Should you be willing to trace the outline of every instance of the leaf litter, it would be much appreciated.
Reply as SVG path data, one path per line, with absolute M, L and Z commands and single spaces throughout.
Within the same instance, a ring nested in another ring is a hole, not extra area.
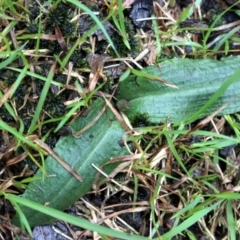
M 102 186 L 93 186 L 93 191 L 86 195 L 67 211 L 80 216 L 100 222 L 104 222 L 110 227 L 137 234 L 154 237 L 171 233 L 177 220 L 171 218 L 174 213 L 182 209 L 198 195 L 204 201 L 204 193 L 212 194 L 224 191 L 237 191 L 239 180 L 238 172 L 239 168 L 238 160 L 239 152 L 238 144 L 231 144 L 232 148 L 224 155 L 218 154 L 219 150 L 228 149 L 230 140 L 224 142 L 224 136 L 235 136 L 237 142 L 238 130 L 233 131 L 238 125 L 239 114 L 228 117 L 213 117 L 207 120 L 207 124 L 198 121 L 184 127 L 171 125 L 171 120 L 166 117 L 160 124 L 152 123 L 146 114 L 137 114 L 133 122 L 128 120 L 128 114 L 118 112 L 106 98 L 106 102 L 122 125 L 126 125 L 122 141 L 129 154 L 121 157 L 116 156 L 111 160 L 117 162 L 125 158 L 123 167 L 116 168 L 114 175 L 110 173 Z M 117 58 L 97 31 L 83 43 L 80 49 L 76 49 L 69 61 L 74 61 L 73 70 L 68 71 L 68 80 L 61 74 L 63 69 L 56 70 L 54 80 L 58 79 L 57 84 L 63 91 L 59 95 L 67 102 L 72 103 L 76 99 L 80 99 L 90 92 L 96 96 L 102 96 L 96 89 L 110 63 L 116 63 L 117 72 L 127 68 L 145 68 L 148 64 L 161 63 L 163 59 L 171 59 L 175 57 L 183 57 L 197 58 L 205 54 L 200 50 L 194 52 L 192 46 L 190 51 L 180 44 L 176 45 L 171 43 L 174 39 L 189 40 L 189 35 L 172 33 L 174 26 L 185 7 L 193 7 L 180 0 L 176 3 L 161 1 L 156 1 L 154 5 L 155 14 L 163 19 L 157 19 L 163 40 L 169 39 L 171 44 L 162 48 L 161 56 L 151 56 L 154 52 L 152 45 L 156 44 L 150 21 L 141 29 L 133 28 L 135 37 L 139 43 L 135 51 L 126 50 L 124 44 L 118 43 L 117 50 L 124 52 L 126 61 L 113 61 Z M 61 60 L 67 52 L 69 44 L 73 44 L 66 29 L 71 29 L 70 12 L 78 11 L 71 5 L 66 18 L 70 21 L 65 23 L 61 19 L 65 5 L 60 5 L 56 7 L 60 15 L 47 5 L 40 5 L 45 15 L 40 20 L 47 27 L 46 21 L 57 19 L 54 28 L 45 29 L 46 33 L 29 38 L 28 49 L 23 51 L 25 57 L 34 56 L 38 59 L 32 63 L 31 68 L 33 73 L 47 77 L 50 67 L 45 63 L 52 64 L 54 54 L 59 54 Z M 196 219 L 184 232 L 185 236 L 194 235 L 198 238 L 206 237 L 213 239 L 228 235 L 228 227 L 224 205 L 220 208 L 217 208 L 200 220 Z M 21 160 L 22 153 L 17 153 L 18 159 L 15 158 L 16 143 L 9 141 L 8 134 L 2 140 L 1 149 L 5 148 L 1 157 L 11 169 L 7 169 L 3 166 L 2 174 L 6 175 L 1 189 L 7 191 L 22 191 L 20 187 L 12 180 L 12 176 L 29 177 L 33 171 L 13 164 Z M 57 115 L 48 107 L 43 109 L 43 113 L 38 122 L 41 127 L 37 130 L 39 139 L 48 134 L 52 126 L 48 129 L 44 129 L 45 122 L 66 114 L 61 109 L 61 105 L 54 92 L 49 101 L 55 101 L 60 107 Z M 64 230 L 62 226 L 54 227 L 54 234 L 70 236 L 74 239 L 84 235 L 88 238 L 96 237 L 95 235 L 66 224 L 68 230 Z M 32 112 L 37 98 L 29 98 L 32 102 L 32 108 L 26 107 L 26 103 L 16 101 L 12 103 L 13 112 L 17 113 L 22 118 L 28 112 Z M 12 82 L 9 72 L 3 70 L 3 77 L 7 85 L 0 89 L 5 93 L 4 105 L 6 109 Z M 22 26 L 10 31 L 10 37 L 14 47 L 18 49 Z M 29 86 L 38 98 L 42 89 L 35 77 L 29 77 Z M 206 1 L 202 1 L 202 8 L 193 6 L 195 18 L 200 18 L 206 6 Z M 202 41 L 202 36 L 197 36 L 202 29 L 194 33 L 189 30 L 190 38 L 198 43 Z M 1 118 L 11 124 L 16 115 L 8 116 L 1 107 Z M 92 63 L 86 63 L 91 48 L 90 54 L 95 54 L 100 61 Z M 2 231 L 3 237 L 9 234 L 18 233 L 19 229 L 10 230 L 5 226 Z M 218 59 L 222 57 L 225 50 L 221 48 L 216 54 L 209 49 L 208 56 L 215 55 Z M 125 11 L 126 19 L 131 10 L 132 5 L 142 1 L 124 1 L 130 9 Z M 82 84 L 82 90 L 72 83 L 76 72 Z M 30 24 L 37 9 L 30 1 Z M 213 143 L 201 155 L 197 152 L 202 150 L 200 146 L 208 142 Z M 105 96 L 109 95 L 117 82 L 113 80 L 110 86 L 104 88 L 107 92 Z M 233 39 L 229 53 L 233 53 L 238 51 L 235 47 L 237 43 Z M 137 55 L 147 48 L 151 49 L 143 57 L 136 59 Z M 58 140 L 53 138 L 46 143 L 51 149 Z M 35 48 L 34 39 L 40 42 L 39 49 L 29 54 Z M 215 35 L 208 40 L 211 44 L 216 42 L 219 36 Z M 239 206 L 232 204 L 234 213 L 238 216 Z M 12 63 L 11 67 L 22 67 L 21 61 Z M 105 52 L 112 57 L 112 62 L 105 61 Z M 152 228 L 149 222 L 150 218 L 159 224 Z M 197 133 L 202 130 L 207 133 L 210 129 L 212 133 L 207 136 Z M 184 27 L 192 28 L 193 20 L 185 23 Z M 181 169 L 181 161 L 184 162 L 188 175 Z M 25 151 L 30 157 L 38 154 L 32 151 Z M 115 28 L 113 36 L 122 37 Z M 174 239 L 183 239 L 177 232 Z M 102 13 L 107 5 L 104 0 Z M 128 145 L 133 141 L 134 145 L 133 149 Z M 147 22 L 143 21 L 132 22 L 136 24 Z M 225 119 L 222 127 L 218 124 Z M 184 216 L 179 221 L 184 224 Z M 215 144 L 214 141 L 219 141 L 220 145 Z M 99 65 L 96 71 L 92 68 Z M 135 193 L 126 190 L 131 188 Z M 97 7 L 99 3 L 92 1 Z M 132 41 L 132 49 L 136 43 Z M 62 96 L 65 91 L 69 95 Z M 207 6 L 212 9 L 211 5 L 213 1 Z M 107 121 L 112 122 L 108 115 Z M 22 16 L 12 14 L 17 18 Z M 106 209 L 103 213 L 98 210 Z M 24 107 L 20 109 L 16 104 Z M 190 211 L 187 216 L 192 216 Z M 73 33 L 77 29 L 73 27 Z M 192 135 L 186 135 L 190 131 Z

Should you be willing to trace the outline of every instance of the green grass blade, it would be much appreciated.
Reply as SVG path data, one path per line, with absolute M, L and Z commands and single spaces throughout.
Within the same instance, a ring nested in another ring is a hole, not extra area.
M 146 172 L 147 172 L 159 175 L 160 176 L 164 176 L 164 177 L 176 180 L 178 180 L 178 179 L 162 171 L 160 171 L 153 169 L 141 166 L 142 165 L 134 165 L 134 168 L 145 171 Z
M 240 1 L 239 1 L 235 3 L 228 8 L 216 17 L 211 25 L 209 29 L 204 37 L 203 44 L 205 46 L 207 46 L 207 44 L 206 44 L 212 32 L 212 29 L 216 26 L 217 22 L 219 22 L 224 15 L 225 14 L 233 7 L 239 3 L 240 3 Z
M 27 75 L 34 78 L 47 82 L 48 81 L 46 77 L 40 75 L 33 72 L 27 71 L 26 70 L 26 75 Z M 51 84 L 52 84 L 61 88 L 62 87 L 64 87 L 64 84 L 57 82 L 53 80 L 52 80 Z M 8 69 L 21 73 L 22 71 L 22 69 L 15 68 L 11 67 L 8 67 Z
M 58 60 L 57 60 L 62 68 L 64 68 L 69 60 L 71 56 L 77 47 L 83 43 L 85 39 L 91 35 L 94 31 L 98 29 L 99 26 L 97 24 L 94 26 L 85 33 L 79 38 L 77 39 L 75 43 L 71 48 L 65 58 L 61 61 L 59 57 Z M 105 22 L 115 13 L 113 12 L 114 11 L 110 12 L 108 16 L 101 22 L 103 23 Z M 117 54 L 116 52 L 117 56 L 119 56 L 118 52 Z
M 161 41 L 159 35 L 158 26 L 157 22 L 155 18 L 155 16 L 156 15 L 152 14 L 152 21 L 153 29 L 155 34 L 157 49 L 157 56 L 158 58 L 161 54 L 161 48 L 162 50 Z
M 185 8 L 181 14 L 181 16 L 179 18 L 179 22 L 186 20 L 186 19 L 192 15 L 194 11 L 192 7 L 188 7 L 186 8 Z
M 213 51 L 218 51 L 221 47 L 222 45 L 227 43 L 228 42 L 227 40 L 231 37 L 237 32 L 240 30 L 240 26 L 236 27 L 227 33 L 223 35 L 223 37 L 221 39 L 214 48 Z M 226 50 L 225 49 L 225 54 L 227 54 Z
M 50 70 L 48 75 L 47 80 L 44 85 L 42 92 L 40 96 L 40 98 L 33 117 L 31 123 L 30 127 L 28 131 L 28 133 L 32 133 L 34 128 L 35 128 L 37 122 L 40 117 L 41 112 L 44 104 L 44 102 L 48 93 L 54 74 L 55 64 L 53 64 Z
M 52 217 L 55 218 L 62 220 L 74 225 L 88 230 L 97 232 L 104 235 L 113 236 L 113 237 L 118 236 L 118 238 L 136 240 L 146 240 L 147 238 L 140 236 L 130 234 L 114 230 L 101 226 L 97 225 L 99 224 L 94 224 L 86 220 L 75 217 L 65 213 L 57 210 L 50 207 L 47 207 L 38 203 L 18 196 L 11 194 L 6 194 L 5 197 L 10 201 L 27 207 L 43 213 Z M 27 226 L 26 221 L 24 221 L 24 225 Z M 20 212 L 19 210 L 18 213 Z
M 14 135 L 17 139 L 27 144 L 33 148 L 39 151 L 40 149 L 33 143 L 24 136 L 21 134 L 14 128 L 10 126 L 8 126 L 10 125 L 4 122 L 5 121 L 0 120 L 0 129 L 3 129 L 9 132 Z
M 4 106 L 7 110 L 10 115 L 16 120 L 14 121 L 17 121 L 17 117 L 15 113 L 15 112 L 12 107 L 7 101 L 6 103 L 5 101 Z M 0 98 L 4 97 L 3 96 L 3 94 L 0 89 Z
M 170 42 L 163 45 L 166 46 L 189 46 L 196 47 L 201 49 L 203 48 L 201 44 L 195 42 L 189 41 L 178 41 L 176 42 Z
M 2 58 L 1 55 L 4 54 L 6 55 L 4 57 L 9 55 L 11 56 L 7 57 L 7 59 L 1 62 L 0 65 L 0 69 L 4 68 L 14 61 L 14 59 L 18 56 L 19 52 L 19 50 L 15 50 L 17 51 L 9 52 L 5 52 L 0 55 L 0 58 Z
M 164 134 L 167 140 L 169 148 L 170 148 L 172 152 L 178 163 L 189 177 L 189 173 L 185 167 L 184 163 L 183 163 L 181 158 L 178 153 L 174 145 L 174 144 L 169 136 L 169 134 Z
M 239 79 L 240 75 L 240 69 L 238 69 L 235 73 L 226 80 L 221 86 L 212 96 L 209 100 L 199 111 L 194 114 L 188 119 L 186 120 L 185 124 L 192 122 L 198 118 L 200 114 L 201 114 L 220 98 L 223 94 L 233 83 Z
M 72 108 L 67 114 L 65 114 L 64 118 L 61 120 L 57 127 L 54 131 L 56 132 L 61 128 L 64 126 L 64 125 L 76 111 L 77 110 L 82 106 L 87 106 L 86 102 L 83 100 L 81 101 L 80 101 L 76 104 Z
M 118 10 L 119 18 L 121 37 L 122 35 L 123 41 L 124 43 L 129 50 L 131 49 L 130 45 L 127 39 L 127 35 L 125 27 L 124 19 L 123 8 L 122 0 L 118 0 Z
M 193 209 L 197 204 L 201 201 L 202 197 L 201 195 L 197 195 L 195 199 L 190 203 L 182 209 L 172 216 L 172 219 L 178 217 L 180 217 L 180 215 L 188 211 L 189 210 Z
M 210 196 L 222 199 L 229 200 L 236 200 L 240 199 L 240 193 L 232 192 L 221 192 L 223 193 L 211 194 L 205 196 Z
M 25 66 L 21 71 L 21 72 L 18 76 L 18 77 L 15 82 L 11 93 L 10 97 L 12 97 L 17 89 L 21 83 L 21 82 L 23 79 L 25 75 L 28 68 L 28 66 Z
M 205 208 L 194 213 L 195 214 L 191 216 L 179 225 L 175 227 L 175 228 L 168 232 L 161 236 L 163 240 L 168 240 L 177 235 L 178 234 L 182 233 L 185 229 L 186 230 L 200 219 L 206 215 L 211 211 L 215 209 L 223 200 L 218 200 L 217 202 L 209 207 Z
M 111 39 L 106 30 L 101 22 L 96 16 L 88 7 L 81 3 L 75 0 L 67 0 L 67 2 L 69 2 L 75 5 L 84 11 L 89 14 L 99 27 L 101 29 L 107 40 L 115 52 L 118 57 L 119 55 L 114 45 L 114 44 Z
M 13 205 L 15 209 L 18 214 L 21 221 L 21 227 L 22 229 L 26 229 L 29 234 L 32 235 L 32 231 L 30 226 L 26 218 L 18 204 L 12 199 L 11 202 Z
M 228 226 L 229 236 L 231 240 L 236 240 L 235 226 L 235 222 L 232 209 L 233 209 L 232 201 L 230 200 L 228 201 L 227 202 L 227 210 L 226 208 L 227 220 Z

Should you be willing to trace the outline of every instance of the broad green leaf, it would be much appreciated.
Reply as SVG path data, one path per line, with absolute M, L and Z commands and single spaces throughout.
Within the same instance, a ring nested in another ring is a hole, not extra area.
M 82 177 L 83 181 L 81 183 L 76 179 L 60 165 L 52 157 L 48 157 L 45 162 L 47 175 L 43 180 L 37 180 L 29 184 L 28 188 L 22 196 L 24 198 L 38 202 L 42 204 L 47 204 L 51 207 L 60 210 L 64 210 L 70 206 L 82 196 L 88 192 L 91 188 L 97 172 L 91 165 L 93 163 L 99 167 L 110 160 L 111 157 L 120 156 L 126 154 L 126 149 L 119 146 L 118 141 L 122 139 L 124 132 L 119 123 L 115 120 L 113 115 L 110 110 L 106 110 L 100 118 L 85 132 L 81 136 L 77 138 L 72 135 L 61 137 L 54 150 L 59 156 L 70 164 Z M 74 132 L 79 131 L 92 122 L 103 108 L 104 106 L 104 102 L 97 99 L 89 109 L 87 117 L 82 117 L 76 120 L 71 126 Z M 53 219 L 51 217 L 31 209 L 23 207 L 22 210 L 31 226 L 50 223 Z M 39 169 L 35 176 L 37 178 L 42 176 L 42 173 Z M 17 217 L 15 217 L 15 222 L 18 223 Z M 108 167 L 108 171 L 105 169 L 108 173 L 111 167 Z
M 175 84 L 178 88 L 171 88 L 158 81 L 150 80 L 143 77 L 131 75 L 121 82 L 118 89 L 117 98 L 126 100 L 130 102 L 131 106 L 125 113 L 131 120 L 140 114 L 148 113 L 149 120 L 153 123 L 165 122 L 168 117 L 170 122 L 177 123 L 185 121 L 191 117 L 200 118 L 210 115 L 219 108 L 230 100 L 232 100 L 228 106 L 220 114 L 228 114 L 240 111 L 239 99 L 240 95 L 240 56 L 226 58 L 219 61 L 210 59 L 197 60 L 189 59 L 174 59 L 170 61 L 161 62 L 161 66 L 151 66 L 142 70 L 147 74 L 154 75 L 161 78 L 170 84 Z

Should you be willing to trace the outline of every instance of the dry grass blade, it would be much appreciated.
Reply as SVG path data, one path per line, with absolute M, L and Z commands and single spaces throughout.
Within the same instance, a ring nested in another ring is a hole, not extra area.
M 106 80 L 106 78 L 104 74 L 102 73 L 105 61 L 106 61 L 106 57 L 98 55 L 99 54 L 89 54 L 87 58 L 88 61 L 90 66 L 91 72 L 90 74 L 89 87 L 88 91 L 91 93 L 95 88 L 98 81 L 99 77 L 102 77 L 105 82 Z
M 67 50 L 67 45 L 65 40 L 62 35 L 60 28 L 57 26 L 55 26 L 55 34 L 58 42 L 62 49 L 64 54 L 66 54 L 66 53 L 68 49 Z
M 72 132 L 73 136 L 77 138 L 81 137 L 82 134 L 89 129 L 98 121 L 105 111 L 106 110 L 106 106 L 104 106 L 94 119 L 86 126 L 80 130 L 76 132 Z
M 230 28 L 237 26 L 240 24 L 240 20 L 227 24 L 222 25 L 218 27 L 213 28 L 212 31 L 219 31 Z
M 38 39 L 39 38 L 43 40 L 47 40 L 56 41 L 57 39 L 57 35 L 46 34 L 42 34 L 39 36 L 34 36 L 29 38 L 32 39 Z
M 7 0 L 1 1 L 0 68 L 0 141 L 1 209 L 6 212 L 0 218 L 0 239 L 18 239 L 25 238 L 20 231 L 9 226 L 14 222 L 7 204 L 10 200 L 19 214 L 21 223 L 31 233 L 30 226 L 45 224 L 48 215 L 67 223 L 68 234 L 51 225 L 57 238 L 76 239 L 162 239 L 239 239 L 239 223 L 240 137 L 240 115 L 237 111 L 233 114 L 222 116 L 231 108 L 234 95 L 239 93 L 239 88 L 232 85 L 239 82 L 239 71 L 231 79 L 231 69 L 237 68 L 240 41 L 239 34 L 239 2 L 230 7 L 230 0 L 217 1 L 213 4 L 198 0 L 186 1 L 121 0 L 95 0 L 19 1 Z M 56 210 L 59 206 L 62 211 L 75 201 L 74 214 L 78 214 L 75 221 L 70 215 Z M 201 87 L 215 90 L 212 97 L 203 89 L 205 100 L 201 100 Z M 43 168 L 41 164 L 46 155 L 50 155 Z M 233 89 L 233 94 L 225 95 L 226 89 Z M 50 198 L 52 203 L 47 207 L 37 203 L 48 203 Z M 196 92 L 196 98 L 190 100 L 191 92 Z M 129 83 L 126 88 L 121 88 L 124 81 Z M 199 86 L 194 84 L 195 75 L 198 79 Z M 193 82 L 193 87 L 188 91 L 187 86 Z M 176 81 L 183 75 L 182 84 Z M 148 2 L 152 5 L 147 8 L 143 5 Z M 141 93 L 141 87 L 146 84 L 146 88 Z M 153 93 L 149 98 L 150 90 L 152 85 Z M 76 155 L 84 161 L 76 161 Z M 41 182 L 43 174 L 48 176 Z M 143 28 L 136 23 L 146 24 Z M 136 15 L 131 13 L 137 7 Z M 171 110 L 171 103 L 177 107 Z M 24 219 L 23 212 L 30 224 Z M 218 87 L 222 79 L 224 84 Z M 171 93 L 165 95 L 165 89 Z M 81 217 L 88 220 L 83 223 Z M 173 118 L 174 113 L 180 117 Z M 37 166 L 40 170 L 35 174 Z M 194 112 L 187 113 L 192 108 Z M 62 126 L 64 131 L 58 131 Z M 159 114 L 164 118 L 158 119 Z M 226 198 L 220 203 L 221 198 Z
M 0 102 L 0 109 L 4 103 L 8 100 L 12 93 L 13 87 L 14 89 L 14 83 L 10 88 L 6 90 L 3 96 L 1 97 Z
M 211 122 L 214 117 L 218 114 L 232 102 L 238 98 L 240 97 L 240 95 L 238 95 L 232 98 L 226 103 L 224 104 L 215 111 L 209 116 L 202 120 L 192 129 L 185 135 L 183 137 L 188 135 L 197 130 L 202 128 L 208 124 L 210 122 Z
M 115 109 L 110 101 L 106 98 L 102 92 L 101 93 L 101 94 L 105 101 L 107 105 L 111 110 L 124 129 L 130 136 L 132 135 L 131 130 L 128 125 L 124 120 L 124 119 L 119 112 Z M 142 150 L 138 143 L 135 141 L 133 141 L 133 143 L 136 149 L 140 152 L 142 152 Z
M 130 132 L 130 130 L 128 126 L 125 122 L 120 114 L 113 106 L 110 101 L 106 98 L 102 92 L 101 93 L 101 94 L 105 101 L 107 105 L 111 110 L 114 114 L 117 119 L 121 124 L 125 130 L 126 132 Z
M 130 213 L 141 212 L 146 210 L 150 208 L 148 207 L 132 207 L 134 208 L 129 208 L 125 210 L 120 210 L 122 211 L 115 212 L 99 220 L 98 219 L 98 224 L 100 224 L 107 220 L 108 219 L 112 218 L 124 213 Z
M 131 6 L 136 0 L 125 0 L 123 4 L 123 6 L 127 8 Z
M 127 187 L 120 184 L 116 181 L 106 174 L 100 169 L 95 165 L 93 164 L 91 165 L 100 173 L 108 179 L 113 183 L 120 187 L 121 189 L 127 192 L 132 193 L 133 193 L 133 190 Z M 102 184 L 101 182 L 100 184 Z
M 177 88 L 179 87 L 174 84 L 168 83 L 167 81 L 160 77 L 156 76 L 140 71 L 134 69 L 130 70 L 136 75 L 140 77 L 146 78 L 154 81 L 158 81 L 169 87 L 174 88 L 178 89 Z
M 64 168 L 71 174 L 79 181 L 82 182 L 82 178 L 79 174 L 79 173 L 74 170 L 69 164 L 54 152 L 48 145 L 44 143 L 40 140 L 38 139 L 33 140 L 35 143 L 49 154 Z
M 23 160 L 27 157 L 27 153 L 24 153 L 8 160 L 6 166 L 8 167 L 22 161 Z

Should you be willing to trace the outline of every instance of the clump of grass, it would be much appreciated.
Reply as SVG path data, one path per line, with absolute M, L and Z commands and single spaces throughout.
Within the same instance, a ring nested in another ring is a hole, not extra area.
M 104 5 L 107 14 L 101 19 L 83 3 L 74 0 L 47 2 L 39 1 L 43 5 L 33 4 L 27 9 L 21 3 L 8 0 L 0 3 L 3 10 L 2 14 L 6 21 L 2 27 L 1 39 L 3 44 L 3 50 L 0 54 L 1 86 L 1 107 L 0 111 L 1 147 L 6 147 L 11 161 L 5 156 L 0 157 L 6 164 L 4 170 L 6 177 L 1 183 L 1 195 L 10 201 L 21 216 L 21 220 L 31 234 L 31 230 L 19 206 L 25 205 L 86 229 L 98 232 L 103 235 L 119 236 L 124 239 L 129 238 L 129 234 L 119 232 L 83 221 L 14 195 L 27 188 L 27 183 L 33 181 L 32 175 L 35 168 L 26 170 L 25 165 L 31 160 L 45 172 L 44 167 L 45 152 L 32 141 L 33 134 L 53 148 L 59 137 L 54 133 L 71 120 L 82 108 L 89 105 L 98 89 L 90 94 L 84 92 L 87 82 L 88 73 L 81 72 L 82 69 L 88 69 L 86 48 L 80 48 L 83 44 L 93 51 L 94 45 L 89 37 L 97 28 L 101 29 L 106 38 L 102 48 L 114 59 L 120 55 L 123 59 L 133 59 L 151 43 L 157 48 L 156 63 L 172 56 L 182 56 L 199 57 L 223 53 L 227 55 L 232 52 L 229 46 L 232 40 L 240 42 L 235 34 L 239 29 L 238 25 L 229 32 L 222 33 L 220 39 L 210 40 L 218 21 L 230 8 L 221 13 L 200 36 L 186 34 L 187 28 L 182 29 L 178 27 L 178 19 L 174 19 L 167 14 L 168 2 L 162 7 L 167 29 L 159 25 L 158 19 L 154 19 L 154 33 L 137 31 L 126 15 L 120 0 Z M 135 141 L 136 153 L 126 157 L 131 160 L 127 168 L 127 177 L 134 176 L 131 184 L 122 186 L 133 189 L 134 195 L 128 195 L 134 206 L 140 184 L 151 191 L 151 197 L 147 202 L 147 209 L 145 213 L 145 221 L 150 223 L 145 226 L 150 230 L 143 233 L 150 239 L 154 238 L 167 239 L 182 235 L 191 239 L 198 238 L 197 231 L 211 239 L 218 236 L 235 239 L 239 238 L 238 207 L 237 202 L 239 198 L 239 178 L 237 174 L 239 163 L 231 161 L 234 155 L 238 156 L 238 147 L 230 147 L 239 143 L 239 122 L 232 115 L 214 119 L 208 125 L 210 130 L 201 130 L 191 131 L 195 123 L 196 116 L 192 116 L 188 123 L 176 125 L 162 123 L 153 127 L 145 114 L 131 120 L 134 134 L 125 141 Z M 78 20 L 75 15 L 81 11 L 90 16 L 94 23 L 87 32 L 78 33 Z M 63 50 L 57 39 L 52 40 L 50 35 L 55 35 L 55 27 L 59 27 L 68 51 L 63 54 Z M 108 20 L 113 23 L 116 34 L 110 37 L 102 24 Z M 184 11 L 179 19 L 184 20 L 198 12 L 192 5 Z M 147 65 L 149 55 L 145 55 L 141 60 L 133 62 L 136 66 Z M 233 155 L 221 156 L 220 150 L 229 146 Z M 65 102 L 72 99 L 71 94 L 80 98 L 74 102 L 65 107 Z M 13 166 L 17 165 L 20 161 L 24 166 L 13 171 Z M 111 88 L 115 82 L 105 84 L 105 90 Z M 131 239 L 146 239 L 140 236 L 131 235 Z M 192 52 L 186 53 L 184 46 L 190 47 Z M 217 125 L 225 121 L 222 129 Z M 69 66 L 69 62 L 73 62 L 73 70 Z M 138 76 L 139 71 L 130 71 Z M 12 86 L 11 94 L 6 93 Z M 231 130 L 228 137 L 225 132 Z M 121 224 L 118 228 L 125 228 Z M 197 7 L 199 1 L 195 1 Z M 112 196 L 116 193 L 112 190 Z

